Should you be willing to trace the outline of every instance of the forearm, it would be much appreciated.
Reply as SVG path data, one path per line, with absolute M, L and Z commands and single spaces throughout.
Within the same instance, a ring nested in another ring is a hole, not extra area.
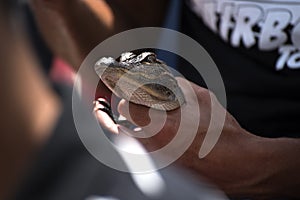
M 71 36 L 77 50 L 78 50 L 81 62 L 85 57 L 94 47 L 105 39 L 109 36 L 116 32 L 116 30 L 121 28 L 115 25 L 115 17 L 112 12 L 111 8 L 107 5 L 105 1 L 86 0 L 82 1 L 72 1 L 67 5 L 62 7 L 58 12 L 62 20 L 67 31 Z
M 135 28 L 145 26 L 158 26 L 162 24 L 168 0 L 154 0 L 149 3 L 145 3 L 144 1 L 134 0 L 123 1 L 117 0 L 104 1 L 102 0 L 94 1 L 96 0 L 83 0 L 81 1 L 75 1 L 69 2 L 60 10 L 60 14 L 66 24 L 67 28 L 72 35 L 75 41 L 82 50 L 82 55 L 89 53 L 89 51 L 102 41 L 108 37 L 119 32 L 132 28 Z
M 299 157 L 300 153 L 300 139 L 292 139 L 284 138 L 272 139 L 260 138 L 261 142 L 257 144 L 257 148 L 261 147 L 258 152 L 258 157 L 260 157 L 264 163 L 262 165 L 262 170 L 258 170 L 262 173 L 258 177 L 261 177 L 261 182 L 257 184 L 257 191 L 260 188 L 265 188 L 265 193 L 271 196 L 284 196 L 295 197 L 300 198 L 300 172 L 299 174 L 300 161 Z M 257 167 L 261 167 L 258 164 Z
M 213 151 L 202 161 L 200 161 L 200 172 L 212 180 L 224 190 L 229 195 L 235 197 L 241 197 L 264 198 L 286 196 L 299 198 L 300 194 L 299 192 L 300 182 L 299 170 L 300 162 L 298 158 L 300 154 L 300 140 L 283 138 L 277 139 L 264 138 L 258 137 L 248 133 L 242 129 L 243 133 L 242 136 L 237 139 L 235 144 L 230 145 L 221 142 L 217 144 Z
M 22 30 L 18 29 L 17 33 L 14 32 L 16 24 L 14 26 L 1 18 L 0 21 L 0 31 L 1 35 L 0 40 L 2 46 L 0 49 L 1 64 L 0 69 L 0 88 L 1 93 L 0 104 L 0 119 L 1 123 L 0 128 L 1 132 L 0 139 L 0 145 L 1 149 L 0 154 L 0 178 L 0 199 L 7 199 L 7 195 L 13 192 L 13 189 L 23 176 L 24 171 L 30 162 L 34 153 L 45 141 L 49 135 L 55 123 L 58 116 L 58 101 L 42 76 L 40 71 L 36 68 L 37 63 L 31 53 L 23 37 Z
M 85 1 L 78 0 L 72 1 L 63 0 L 55 1 L 51 1 L 31 0 L 30 4 L 40 31 L 48 46 L 55 55 L 63 59 L 76 69 L 78 68 L 88 52 L 96 46 L 98 42 L 102 41 L 108 34 L 112 28 L 112 14 L 109 8 L 106 6 L 104 1 L 93 0 Z M 91 2 L 96 2 L 94 6 L 92 7 Z
M 63 56 L 68 61 L 77 69 L 81 63 L 81 62 L 92 49 L 101 42 L 110 36 L 119 32 L 132 28 L 144 26 L 156 26 L 161 25 L 165 12 L 168 0 L 157 0 L 151 1 L 151 4 L 136 0 L 123 1 L 113 0 L 109 1 L 99 0 L 74 0 L 70 1 L 64 0 L 52 0 L 45 2 L 38 0 L 32 0 L 32 6 L 38 22 L 42 30 L 44 36 L 52 50 Z M 53 15 L 58 15 L 59 19 L 47 16 L 48 14 Z M 45 8 L 54 12 L 56 13 L 50 13 L 44 12 Z M 54 28 L 50 31 L 48 24 L 53 24 Z M 63 39 L 56 38 L 61 35 Z M 55 27 L 59 27 L 54 33 Z M 70 51 L 65 53 L 65 49 Z M 65 41 L 71 41 L 67 43 L 67 45 Z M 69 55 L 79 53 L 76 55 Z M 59 21 L 63 23 L 62 25 Z

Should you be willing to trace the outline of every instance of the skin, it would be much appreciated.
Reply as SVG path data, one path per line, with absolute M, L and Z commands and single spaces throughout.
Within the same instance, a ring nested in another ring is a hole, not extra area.
M 57 56 L 63 59 L 71 65 L 76 71 L 88 53 L 97 45 L 108 37 L 121 31 L 142 26 L 157 26 L 161 25 L 164 16 L 164 12 L 169 1 L 167 0 L 152 0 L 150 4 L 145 5 L 142 1 L 130 0 L 125 1 L 119 0 L 112 0 L 108 1 L 100 0 L 31 0 L 30 5 L 34 14 L 38 26 L 46 42 L 53 53 Z M 100 81 L 98 87 L 99 93 L 103 96 L 109 97 L 110 93 L 106 86 Z M 157 13 L 153 16 L 153 10 Z M 118 9 L 121 7 L 125 9 Z
M 147 139 L 139 139 L 149 151 L 156 150 L 166 145 L 174 136 L 178 131 L 178 123 L 187 123 L 182 125 L 189 128 L 189 122 L 195 120 L 194 111 L 196 106 L 199 106 L 200 114 L 199 126 L 196 137 L 192 144 L 176 163 L 190 169 L 198 176 L 204 176 L 217 185 L 231 197 L 251 197 L 257 199 L 262 199 L 283 196 L 295 197 L 299 198 L 299 178 L 298 168 L 300 164 L 299 159 L 295 159 L 300 152 L 300 141 L 295 139 L 279 138 L 281 139 L 269 139 L 256 136 L 243 129 L 237 122 L 218 102 L 213 94 L 212 99 L 208 90 L 204 89 L 181 78 L 177 78 L 179 84 L 183 91 L 188 105 L 183 106 L 180 111 L 179 109 L 167 113 L 167 119 L 163 125 L 163 128 L 155 135 Z M 164 121 L 161 111 L 156 110 L 152 111 L 152 116 L 155 122 L 151 123 L 148 113 L 149 108 L 122 100 L 119 104 L 118 111 L 133 123 L 142 127 L 148 125 L 143 130 L 144 133 L 151 133 L 157 130 L 158 122 Z M 210 120 L 212 101 L 217 107 L 218 113 L 226 112 L 226 120 L 220 137 L 217 143 L 209 154 L 201 160 L 198 156 L 199 150 L 207 131 Z M 138 135 L 139 133 L 130 130 L 112 122 L 107 114 L 95 108 L 95 114 L 101 125 L 110 131 L 115 134 L 127 134 Z M 197 96 L 197 100 L 195 101 L 191 92 L 187 91 L 190 83 Z M 181 115 L 186 121 L 180 122 Z M 188 128 L 184 130 L 188 132 Z
M 76 69 L 80 66 L 81 62 L 93 48 L 108 37 L 121 31 L 142 26 L 159 26 L 164 16 L 163 12 L 167 6 L 168 0 L 152 0 L 150 4 L 145 5 L 143 1 L 129 0 L 125 1 L 121 0 L 112 0 L 108 1 L 100 0 L 31 0 L 30 4 L 35 15 L 39 27 L 48 45 L 54 53 L 68 61 Z M 63 49 L 68 49 L 68 52 L 63 52 Z M 153 10 L 155 10 L 155 15 L 153 15 Z M 125 9 L 119 9 L 120 7 Z
M 196 85 L 192 85 L 198 100 L 197 102 L 190 101 L 189 106 L 183 108 L 186 118 L 193 121 L 192 110 L 199 105 L 201 109 L 201 117 L 196 139 L 184 155 L 177 162 L 192 170 L 198 175 L 204 175 L 231 196 L 240 197 L 244 196 L 256 198 L 267 198 L 277 196 L 289 196 L 300 198 L 299 188 L 300 184 L 299 161 L 300 145 L 299 140 L 285 138 L 273 139 L 258 137 L 239 126 L 235 119 L 228 112 L 221 136 L 212 151 L 204 158 L 200 160 L 197 155 L 201 144 L 206 133 L 206 129 L 210 119 L 211 112 L 210 108 L 211 102 L 208 91 Z M 150 4 L 145 4 L 135 0 L 124 1 L 120 0 L 107 1 L 95 0 L 49 0 L 45 1 L 39 0 L 33 0 L 32 4 L 41 30 L 46 40 L 54 53 L 60 56 L 77 68 L 84 57 L 94 46 L 107 37 L 120 31 L 135 27 L 160 25 L 163 15 L 157 13 L 153 18 L 153 12 L 145 14 L 147 10 L 163 13 L 167 1 L 154 1 Z M 166 122 L 159 133 L 146 142 L 141 140 L 149 150 L 159 148 L 169 141 L 176 132 L 176 124 L 181 114 L 176 110 L 168 113 Z M 48 23 L 51 17 L 47 18 L 43 12 L 37 11 L 47 9 L 60 20 L 51 20 L 54 24 L 61 23 L 67 34 L 61 36 L 61 40 L 70 41 L 64 45 L 55 40 L 62 30 L 58 28 L 57 32 L 49 33 L 49 27 L 41 25 Z M 130 113 L 135 124 L 142 125 L 148 124 L 149 120 L 147 116 L 148 109 L 142 106 L 130 104 Z M 114 133 L 123 133 L 119 126 L 112 123 L 107 115 L 100 111 L 95 111 L 96 116 L 101 124 Z M 129 117 L 125 110 L 127 102 L 122 100 L 119 105 L 119 110 L 125 117 Z M 99 82 L 99 93 L 105 96 L 110 92 Z M 183 80 L 179 79 L 179 84 L 184 92 L 186 86 Z M 153 114 L 158 120 L 161 115 L 158 111 Z M 150 132 L 153 127 L 149 126 L 144 132 Z M 191 98 L 190 93 L 185 93 L 187 99 Z M 64 48 L 69 50 L 62 54 Z M 220 111 L 225 110 L 219 106 Z
M 21 181 L 27 168 L 34 159 L 35 155 L 45 142 L 50 135 L 58 117 L 60 112 L 60 103 L 56 95 L 50 88 L 41 72 L 34 56 L 33 56 L 22 31 L 17 28 L 10 23 L 7 16 L 0 13 L 0 57 L 1 61 L 0 68 L 0 86 L 2 94 L 0 101 L 0 117 L 1 123 L 0 146 L 1 148 L 0 155 L 0 199 L 8 199 L 8 196 L 14 193 L 19 181 Z M 16 59 L 15 55 L 18 55 L 18 59 Z
M 7 10 L 3 10 L 2 3 L 0 3 L 0 57 L 1 61 L 0 68 L 0 90 L 3 94 L 0 99 L 0 117 L 1 123 L 0 146 L 1 148 L 0 155 L 0 199 L 7 199 L 16 192 L 18 185 L 24 176 L 31 163 L 35 160 L 35 156 L 47 141 L 51 134 L 61 113 L 61 105 L 59 99 L 49 86 L 46 79 L 40 70 L 40 67 L 34 56 L 23 31 L 15 27 L 22 27 L 14 24 Z M 115 16 L 112 12 L 112 8 L 107 5 L 104 1 L 96 1 L 92 0 L 82 1 L 63 1 L 31 0 L 30 4 L 35 16 L 36 22 L 48 45 L 55 55 L 59 56 L 71 64 L 75 71 L 85 56 L 97 43 L 116 31 L 129 26 L 119 23 L 122 17 L 118 15 L 118 24 L 114 24 Z M 105 94 L 109 95 L 109 90 L 100 82 L 99 87 L 102 95 Z M 77 14 L 82 12 L 82 17 Z

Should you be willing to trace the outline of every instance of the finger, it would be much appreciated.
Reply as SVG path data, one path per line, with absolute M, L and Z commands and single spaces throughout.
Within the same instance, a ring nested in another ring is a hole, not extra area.
M 107 107 L 99 102 L 100 101 L 94 101 L 94 114 L 96 118 L 102 127 L 114 134 L 119 134 L 119 131 L 117 123 L 116 125 L 115 123 L 110 115 L 106 111 Z
M 130 121 L 134 124 L 142 128 L 143 132 L 143 137 L 140 138 L 146 138 L 155 137 L 159 135 L 164 132 L 170 131 L 170 129 L 175 129 L 178 127 L 178 123 L 180 120 L 180 111 L 176 110 L 167 112 L 146 107 L 128 102 L 129 101 L 122 100 L 119 104 L 119 111 L 126 119 Z M 135 136 L 139 137 L 138 135 Z
M 94 104 L 94 111 L 99 110 L 104 112 L 111 118 L 114 123 L 116 123 L 114 115 L 111 108 L 111 105 L 106 99 L 102 98 L 98 98 L 97 100 L 93 102 Z

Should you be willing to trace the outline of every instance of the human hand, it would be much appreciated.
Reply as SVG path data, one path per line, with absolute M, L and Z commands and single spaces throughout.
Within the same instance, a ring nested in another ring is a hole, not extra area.
M 180 108 L 166 113 L 161 111 L 150 109 L 146 107 L 121 100 L 118 106 L 119 112 L 134 124 L 142 127 L 141 130 L 136 131 L 128 129 L 120 124 L 115 124 L 111 119 L 103 110 L 103 105 L 97 102 L 95 108 L 95 115 L 101 125 L 106 129 L 115 134 L 125 134 L 137 137 L 149 152 L 160 150 L 167 145 L 174 142 L 175 138 L 179 148 L 186 150 L 177 160 L 175 164 L 179 164 L 190 169 L 198 175 L 206 177 L 217 185 L 228 194 L 232 195 L 249 194 L 254 192 L 250 189 L 262 178 L 258 175 L 265 173 L 265 170 L 258 169 L 257 164 L 262 165 L 263 159 L 261 159 L 262 149 L 262 139 L 249 133 L 241 127 L 238 123 L 220 104 L 214 95 L 206 89 L 200 87 L 182 78 L 177 78 L 178 83 L 181 88 L 187 102 Z M 174 156 L 178 150 L 176 145 L 176 147 L 167 152 L 167 156 Z M 188 139 L 193 141 L 187 146 L 183 147 Z M 195 136 L 192 132 L 196 130 Z M 166 153 L 165 150 L 160 152 Z
M 196 131 L 194 140 L 183 156 L 179 160 L 179 162 L 186 166 L 193 168 L 198 168 L 199 154 L 200 148 L 206 137 L 208 129 L 214 134 L 213 141 L 205 141 L 211 145 L 215 145 L 219 137 L 223 140 L 216 145 L 219 146 L 223 143 L 228 144 L 235 142 L 238 135 L 242 135 L 243 130 L 232 116 L 220 105 L 215 96 L 206 89 L 200 87 L 181 78 L 177 78 L 179 86 L 181 87 L 186 99 L 186 103 L 180 108 L 166 113 L 158 110 L 150 109 L 146 107 L 128 102 L 122 99 L 119 104 L 118 109 L 121 114 L 134 124 L 142 128 L 142 131 L 133 131 L 121 125 L 114 123 L 106 113 L 101 111 L 104 107 L 98 102 L 96 102 L 95 111 L 96 116 L 102 126 L 115 134 L 122 134 L 126 133 L 139 138 L 140 142 L 142 142 L 149 151 L 156 150 L 166 145 L 174 138 L 176 134 L 183 134 L 184 138 L 191 137 L 193 129 Z M 220 120 L 212 120 L 212 106 L 214 116 L 225 116 L 225 122 L 219 117 Z M 203 157 L 209 152 L 205 152 Z

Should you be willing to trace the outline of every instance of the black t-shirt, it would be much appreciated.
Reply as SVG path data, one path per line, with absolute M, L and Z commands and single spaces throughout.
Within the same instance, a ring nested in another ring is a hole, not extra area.
M 183 171 L 169 167 L 158 172 L 163 178 L 165 185 L 165 189 L 161 195 L 156 196 L 148 196 L 134 183 L 132 175 L 128 173 L 118 171 L 108 167 L 97 160 L 86 150 L 79 138 L 73 121 L 72 108 L 71 89 L 59 86 L 57 90 L 62 98 L 64 109 L 56 128 L 52 136 L 46 146 L 40 153 L 36 162 L 21 185 L 14 199 L 19 200 L 101 200 L 119 200 L 127 199 L 131 200 L 154 199 L 202 199 L 206 200 L 215 199 L 225 199 L 222 194 L 203 182 L 196 181 Z M 83 120 L 85 115 L 92 115 L 91 111 L 82 107 Z M 87 128 L 87 131 L 95 131 Z
M 224 1 L 219 0 L 213 1 L 191 0 L 184 3 L 182 11 L 182 32 L 193 38 L 205 48 L 216 64 L 224 81 L 227 97 L 227 108 L 244 128 L 257 135 L 268 137 L 300 137 L 300 131 L 300 37 L 300 3 L 296 1 L 283 2 L 273 1 L 236 1 L 232 0 Z M 203 86 L 200 76 L 196 76 L 197 72 L 186 64 L 180 64 L 180 70 L 186 77 Z

